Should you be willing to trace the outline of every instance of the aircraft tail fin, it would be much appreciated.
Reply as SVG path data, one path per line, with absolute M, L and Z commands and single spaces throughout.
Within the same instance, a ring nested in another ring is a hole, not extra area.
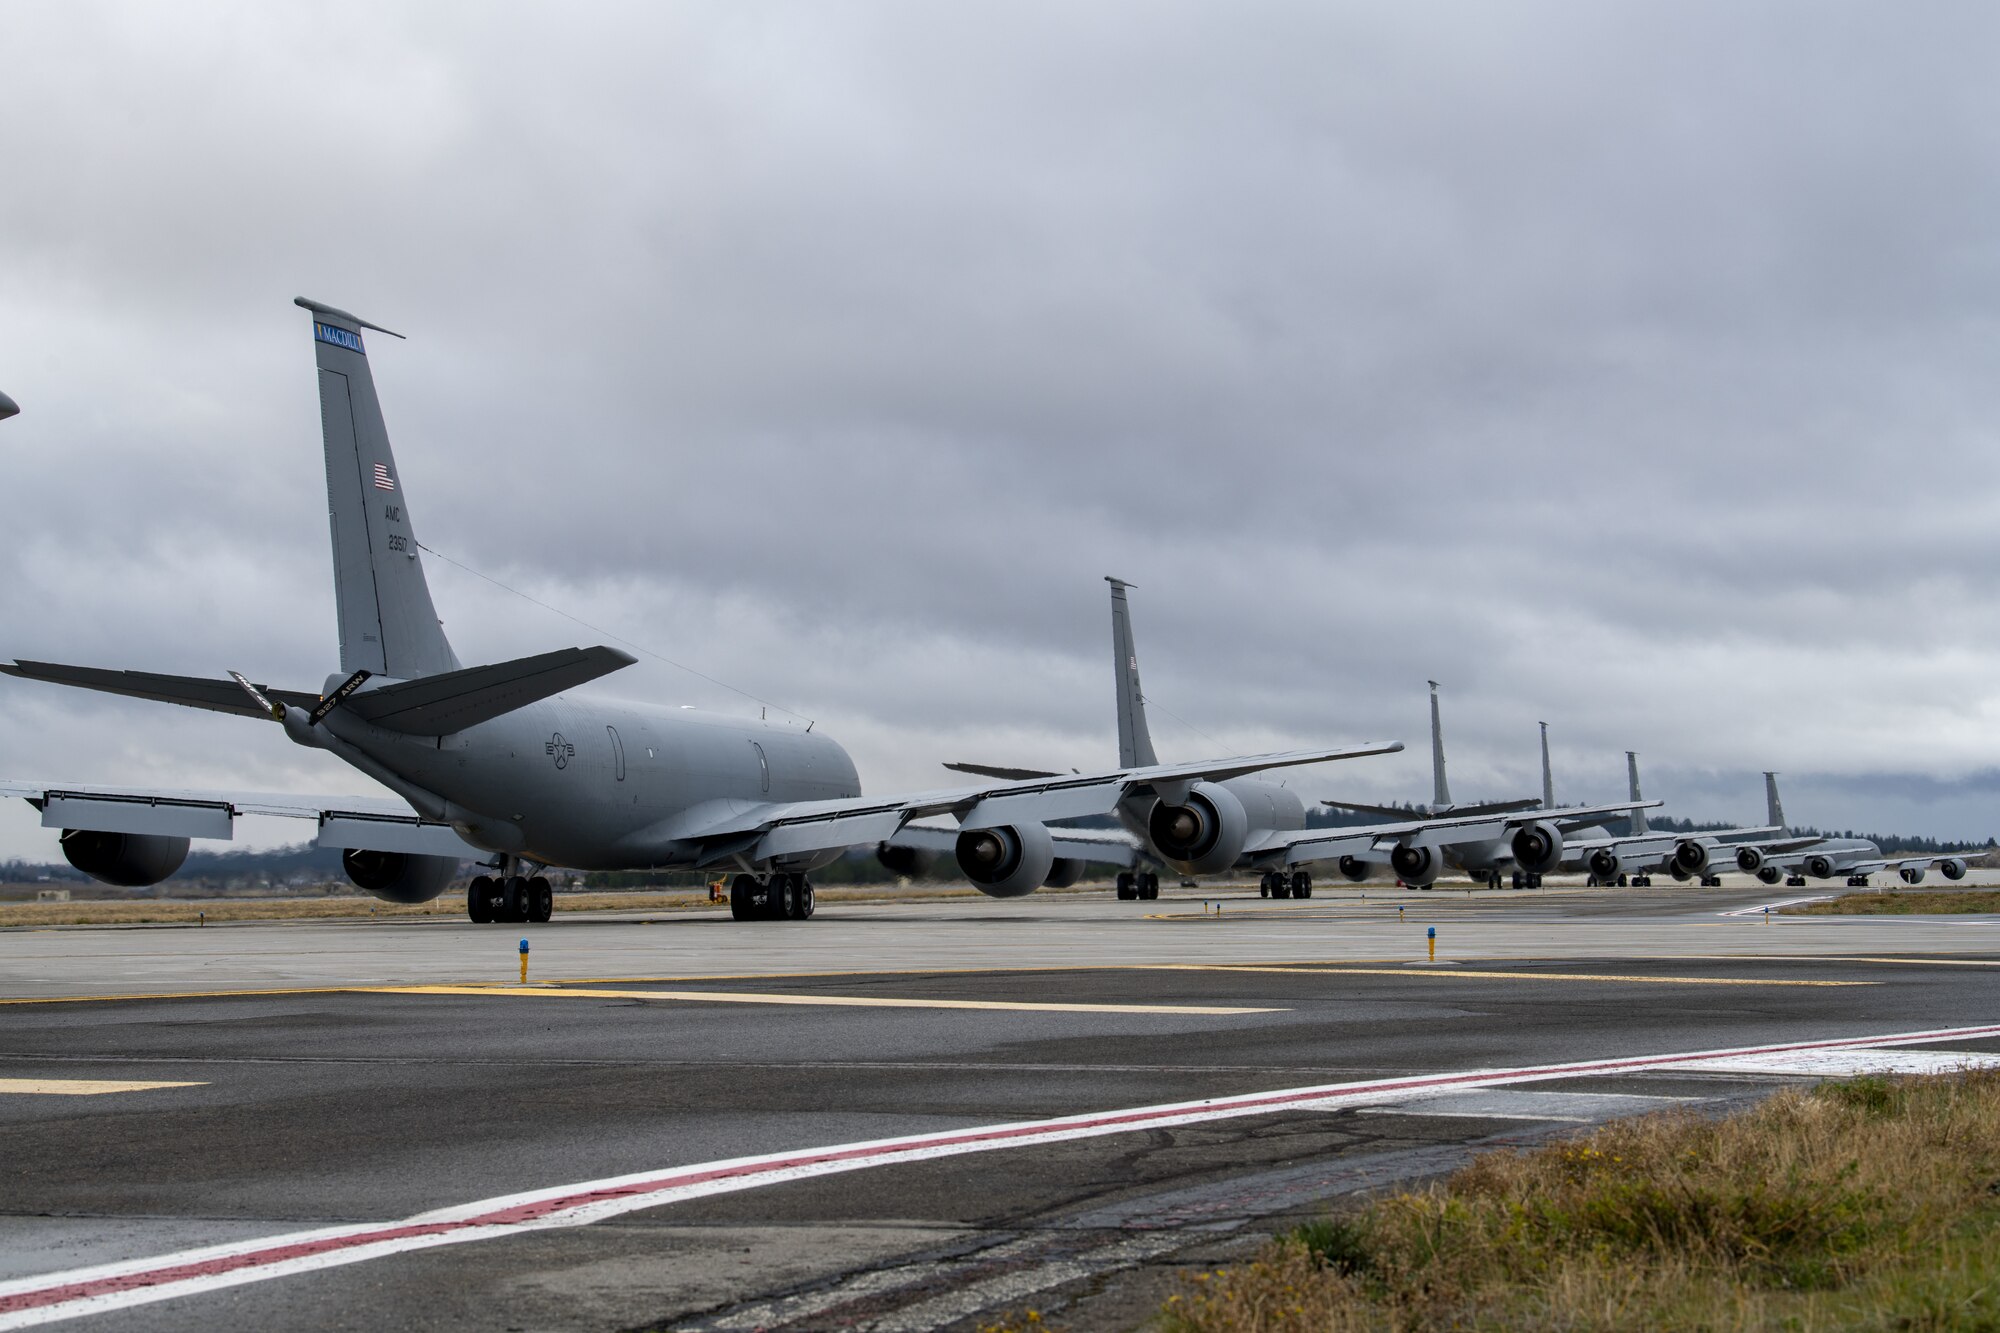
M 1628 763 L 1629 796 L 1635 803 L 1643 800 L 1640 784 L 1635 752 L 1627 751 L 1626 755 Z M 1635 836 L 1642 836 L 1650 832 L 1644 808 L 1635 808 L 1630 812 L 1631 834 Z
M 1778 775 L 1775 771 L 1766 771 L 1764 775 L 1767 795 L 1767 824 L 1774 826 L 1783 831 L 1789 832 L 1789 826 L 1785 818 L 1776 779 Z
M 1126 590 L 1130 585 L 1114 577 L 1106 576 L 1111 592 L 1115 679 L 1117 683 L 1117 709 L 1120 756 L 1121 767 L 1153 766 L 1158 763 L 1149 731 L 1137 663 Z
M 571 648 L 504 662 L 402 681 L 355 693 L 338 705 L 344 710 L 384 729 L 412 735 L 439 736 L 452 734 L 629 666 L 637 659 L 620 650 L 600 645 L 589 649 Z
M 1429 680 L 1430 692 L 1431 734 L 1434 781 L 1433 808 L 1444 809 L 1451 806 L 1442 736 L 1440 710 L 1438 695 L 1439 682 Z
M 401 337 L 351 314 L 301 297 L 294 303 L 312 313 L 320 399 L 339 630 L 341 671 L 363 670 L 395 679 L 413 679 L 458 670 L 460 665 L 438 620 L 421 564 L 416 540 L 368 362 L 361 331 L 372 330 Z
M 1542 803 L 1544 808 L 1553 808 L 1555 804 L 1548 738 L 1548 723 L 1539 722 L 1542 769 Z

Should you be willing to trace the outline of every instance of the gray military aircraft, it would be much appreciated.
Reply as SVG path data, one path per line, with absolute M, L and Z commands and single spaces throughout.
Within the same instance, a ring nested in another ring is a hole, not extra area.
M 1049 830 L 1050 821 L 1140 811 L 1166 851 L 1191 864 L 1233 863 L 1253 830 L 1233 782 L 1266 770 L 1392 752 L 1401 744 L 1376 742 L 1168 765 L 1130 755 L 1118 768 L 882 798 L 863 798 L 853 762 L 835 741 L 814 729 L 570 695 L 570 691 L 634 661 L 613 647 L 570 648 L 492 665 L 463 667 L 446 638 L 427 587 L 407 496 L 391 450 L 363 339 L 364 331 L 400 336 L 344 311 L 299 298 L 313 318 L 339 629 L 340 667 L 317 694 L 230 681 L 20 661 L 0 665 L 5 674 L 276 721 L 295 744 L 328 752 L 397 793 L 398 801 L 0 782 L 0 792 L 35 804 L 74 867 L 109 884 L 156 884 L 181 865 L 192 837 L 229 838 L 239 813 L 315 818 L 319 845 L 343 848 L 345 869 L 357 886 L 392 902 L 427 902 L 443 891 L 466 854 L 485 854 L 498 876 L 476 876 L 467 892 L 473 921 L 549 919 L 552 887 L 539 869 L 736 868 L 730 903 L 737 919 L 808 919 L 815 905 L 809 874 L 848 847 L 888 842 L 913 819 L 951 815 L 958 825 L 952 845 L 960 870 L 982 893 L 1001 898 L 1028 895 L 1091 850 Z
M 1825 880 L 1844 875 L 1848 887 L 1866 887 L 1873 872 L 1891 870 L 1907 884 L 1919 884 L 1932 866 L 1951 881 L 1962 879 L 1970 866 L 1965 856 L 1956 854 L 1885 857 L 1875 842 L 1863 839 L 1807 839 L 1805 851 L 1750 846 L 1736 851 L 1737 867 L 1771 885 L 1782 880 L 1791 887 L 1804 887 L 1808 877 Z M 1765 776 L 1768 822 L 1782 829 L 1788 829 L 1778 789 L 1776 771 L 1766 771 Z
M 1120 823 L 1137 838 L 1139 859 L 1190 876 L 1241 870 L 1260 871 L 1260 894 L 1269 898 L 1310 898 L 1313 891 L 1311 865 L 1333 861 L 1349 879 L 1361 879 L 1349 867 L 1366 864 L 1429 866 L 1442 848 L 1499 843 L 1522 851 L 1533 865 L 1561 854 L 1562 834 L 1537 811 L 1534 799 L 1465 806 L 1449 806 L 1412 817 L 1409 811 L 1388 807 L 1363 807 L 1400 819 L 1383 825 L 1307 828 L 1303 801 L 1291 788 L 1262 777 L 1246 776 L 1218 785 L 1199 802 L 1189 802 L 1193 815 L 1161 812 L 1140 802 L 1122 802 L 1116 812 Z M 1131 766 L 1157 763 L 1141 687 L 1126 582 L 1110 576 L 1115 693 L 1121 765 Z M 1118 875 L 1117 892 L 1121 900 L 1157 897 L 1158 873 L 1144 869 Z M 1043 779 L 1057 776 L 1045 771 L 951 762 L 952 771 L 1011 780 Z M 1189 833 L 1194 819 L 1212 829 L 1232 831 L 1228 839 L 1208 840 Z M 1628 809 L 1622 804 L 1564 813 L 1614 818 Z M 1434 724 L 1433 753 L 1442 792 L 1442 745 Z
M 1376 874 L 1385 864 L 1404 885 L 1428 889 L 1446 869 L 1457 869 L 1497 890 L 1506 874 L 1514 888 L 1539 887 L 1543 875 L 1561 868 L 1574 835 L 1650 805 L 1635 794 L 1630 802 L 1599 806 L 1555 807 L 1544 723 L 1543 728 L 1543 796 L 1539 799 L 1531 797 L 1459 805 L 1452 802 L 1446 770 L 1437 681 L 1429 681 L 1434 794 L 1432 804 L 1418 809 L 1425 815 L 1505 816 L 1502 833 L 1448 839 L 1426 846 L 1410 842 L 1342 858 L 1338 868 L 1347 879 L 1360 883 Z M 1360 813 L 1389 815 L 1409 813 L 1398 808 L 1328 798 L 1325 805 Z
M 1573 846 L 1567 863 L 1588 873 L 1591 884 L 1649 886 L 1653 873 L 1667 873 L 1680 882 L 1696 880 L 1704 887 L 1720 886 L 1720 869 L 1733 864 L 1737 855 L 1749 847 L 1771 855 L 1815 845 L 1817 838 L 1793 838 L 1780 826 L 1735 828 L 1685 833 L 1650 831 L 1644 809 L 1634 809 L 1629 833 L 1583 840 Z M 1641 798 L 1636 752 L 1626 751 L 1628 782 L 1633 801 Z M 1546 766 L 1546 727 L 1544 723 L 1544 753 Z

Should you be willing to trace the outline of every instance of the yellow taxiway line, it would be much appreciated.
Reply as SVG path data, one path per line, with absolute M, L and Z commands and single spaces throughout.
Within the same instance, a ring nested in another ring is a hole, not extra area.
M 0 1078 L 0 1095 L 48 1095 L 89 1096 L 185 1087 L 206 1086 L 206 1082 L 86 1080 Z
M 1224 964 L 1162 965 L 1159 970 L 1310 974 L 1326 976 L 1354 975 L 1371 976 L 1424 976 L 1465 980 L 1482 979 L 1541 980 L 1612 983 L 1732 986 L 1833 987 L 1872 986 L 1882 983 L 1870 981 L 1795 979 L 1681 977 L 1669 976 L 1496 971 L 1475 969 L 1414 967 L 1380 968 L 1236 965 Z
M 559 985 L 525 987 L 422 985 L 418 986 L 355 988 L 366 993 L 423 995 L 593 998 L 733 1004 L 978 1010 L 997 1011 L 1219 1016 L 1285 1012 L 1271 1007 L 1212 1006 L 962 1000 L 750 992 L 598 989 Z

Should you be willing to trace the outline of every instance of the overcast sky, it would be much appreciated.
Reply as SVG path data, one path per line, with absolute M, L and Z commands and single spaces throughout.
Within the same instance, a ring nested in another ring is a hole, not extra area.
M 431 548 L 599 627 L 813 720 L 852 750 L 870 791 L 938 786 L 944 759 L 1086 768 L 1116 759 L 1105 573 L 1128 578 L 1163 757 L 1399 737 L 1408 754 L 1294 773 L 1311 796 L 1427 797 L 1425 678 L 1443 681 L 1454 793 L 1463 799 L 1536 790 L 1536 721 L 1551 722 L 1561 799 L 1618 796 L 1630 748 L 1671 814 L 1762 820 L 1761 769 L 1783 769 L 1795 821 L 1981 839 L 2000 832 L 2000 447 L 2000 10 L 1986 4 L 1035 4 L 17 4 L 0 30 L 0 384 L 24 409 L 0 428 L 6 504 L 0 655 L 317 686 L 337 662 L 307 294 L 409 335 L 368 343 L 417 534 Z M 363 792 L 360 776 L 256 722 L 0 680 L 0 776 Z M 463 660 L 495 660 L 603 637 L 432 558 L 431 587 Z M 753 715 L 759 705 L 649 656 L 599 689 Z M 3 803 L 0 855 L 56 856 L 28 809 Z

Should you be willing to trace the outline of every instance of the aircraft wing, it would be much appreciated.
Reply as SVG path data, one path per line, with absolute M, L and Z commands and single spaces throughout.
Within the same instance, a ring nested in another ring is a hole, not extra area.
M 1136 840 L 1108 829 L 1095 836 L 1079 830 L 1050 829 L 1056 857 L 1105 864 L 1128 866 L 1137 864 L 1140 858 Z M 955 852 L 959 829 L 931 825 L 911 824 L 884 840 L 893 846 L 911 848 L 946 856 Z
M 1344 747 L 1283 752 L 1188 763 L 1142 766 L 1026 780 L 996 780 L 985 784 L 888 798 L 861 797 L 785 804 L 713 802 L 682 812 L 649 830 L 648 841 L 701 844 L 700 864 L 715 864 L 738 857 L 761 860 L 886 841 L 913 820 L 947 815 L 957 819 L 960 829 L 994 827 L 1017 823 L 1048 823 L 1110 814 L 1128 796 L 1154 795 L 1183 800 L 1186 788 L 1199 781 L 1215 781 L 1270 769 L 1320 763 L 1400 751 L 1400 741 Z
M 43 827 L 226 840 L 233 839 L 234 819 L 243 814 L 314 820 L 317 825 L 316 846 L 480 858 L 487 854 L 465 842 L 449 825 L 421 819 L 399 798 L 211 791 L 38 783 L 0 778 L 0 796 L 21 798 L 40 811 Z

